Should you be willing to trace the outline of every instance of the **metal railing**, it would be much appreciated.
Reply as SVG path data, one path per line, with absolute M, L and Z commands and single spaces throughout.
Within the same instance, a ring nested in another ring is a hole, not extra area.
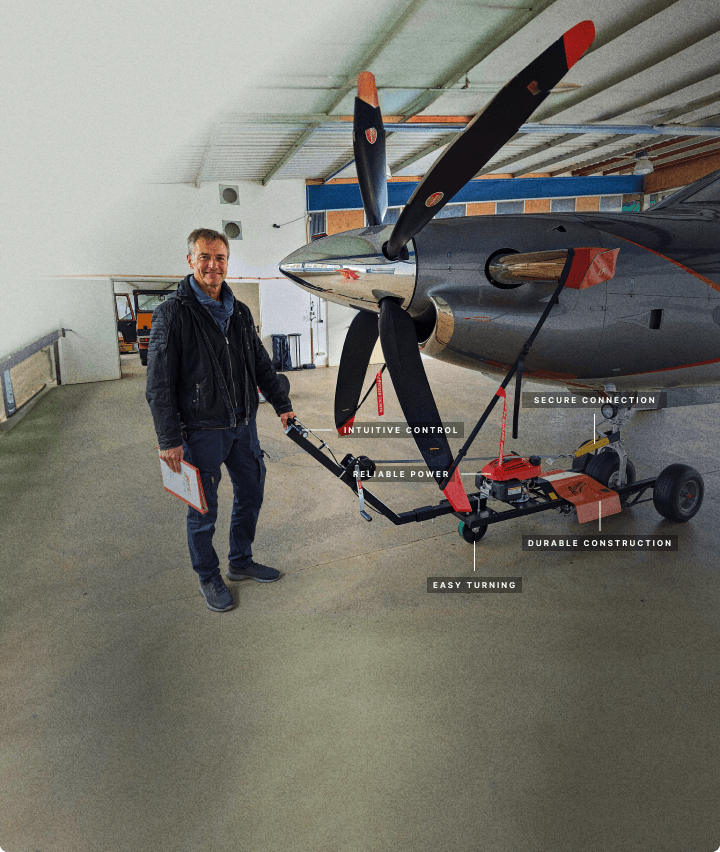
M 25 405 L 40 393 L 50 383 L 61 384 L 59 366 L 58 339 L 65 336 L 66 329 L 62 328 L 43 337 L 0 361 L 0 381 L 2 388 L 4 415 L 0 420 L 9 419 L 13 416 Z M 48 380 L 38 387 L 36 383 L 27 387 L 23 386 L 18 394 L 14 385 L 14 378 L 17 385 L 17 378 L 12 375 L 13 369 L 21 365 L 38 353 L 48 347 L 52 347 Z

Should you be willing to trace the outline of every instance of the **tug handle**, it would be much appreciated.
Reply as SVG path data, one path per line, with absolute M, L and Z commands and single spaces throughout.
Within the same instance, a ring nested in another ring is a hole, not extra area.
M 307 438 L 309 433 L 307 429 L 301 424 L 297 417 L 287 419 L 287 423 L 290 424 L 287 429 L 286 427 L 285 433 L 288 434 L 291 428 L 295 428 L 302 436 L 303 438 Z

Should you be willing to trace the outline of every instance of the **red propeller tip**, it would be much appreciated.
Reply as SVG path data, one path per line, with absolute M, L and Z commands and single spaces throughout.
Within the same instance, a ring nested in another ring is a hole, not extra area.
M 570 69 L 583 55 L 593 42 L 595 35 L 595 28 L 593 22 L 588 19 L 579 23 L 564 34 L 563 39 L 568 69 Z
M 354 422 L 355 416 L 353 415 L 350 419 L 345 422 L 341 427 L 337 427 L 338 435 L 341 436 L 345 436 L 349 434 L 352 434 L 351 430 Z
M 379 107 L 378 93 L 374 76 L 371 72 L 362 72 L 358 77 L 357 85 L 358 97 L 372 107 Z

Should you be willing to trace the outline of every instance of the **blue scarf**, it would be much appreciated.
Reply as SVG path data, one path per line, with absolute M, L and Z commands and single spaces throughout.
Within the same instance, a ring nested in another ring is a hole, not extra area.
M 195 295 L 200 303 L 208 309 L 224 333 L 229 319 L 232 315 L 234 308 L 234 297 L 232 292 L 226 282 L 223 282 L 220 293 L 221 297 L 220 301 L 215 301 L 203 291 L 197 283 L 193 275 L 190 275 L 190 284 Z

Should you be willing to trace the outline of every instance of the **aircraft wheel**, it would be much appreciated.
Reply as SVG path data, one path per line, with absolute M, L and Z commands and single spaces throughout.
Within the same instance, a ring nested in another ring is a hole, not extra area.
M 487 531 L 487 525 L 483 525 L 473 528 L 469 527 L 464 521 L 460 521 L 458 527 L 458 533 L 466 542 L 473 543 L 481 540 Z
M 653 501 L 657 512 L 670 521 L 684 522 L 692 518 L 697 512 L 702 504 L 704 493 L 704 483 L 701 474 L 689 465 L 676 463 L 665 468 L 656 479 L 653 491 Z
M 619 475 L 620 459 L 617 453 L 610 451 L 600 453 L 591 457 L 585 469 L 585 474 L 608 488 L 614 489 L 619 486 Z M 626 483 L 630 484 L 636 481 L 636 473 L 633 463 L 628 459 L 626 465 Z

